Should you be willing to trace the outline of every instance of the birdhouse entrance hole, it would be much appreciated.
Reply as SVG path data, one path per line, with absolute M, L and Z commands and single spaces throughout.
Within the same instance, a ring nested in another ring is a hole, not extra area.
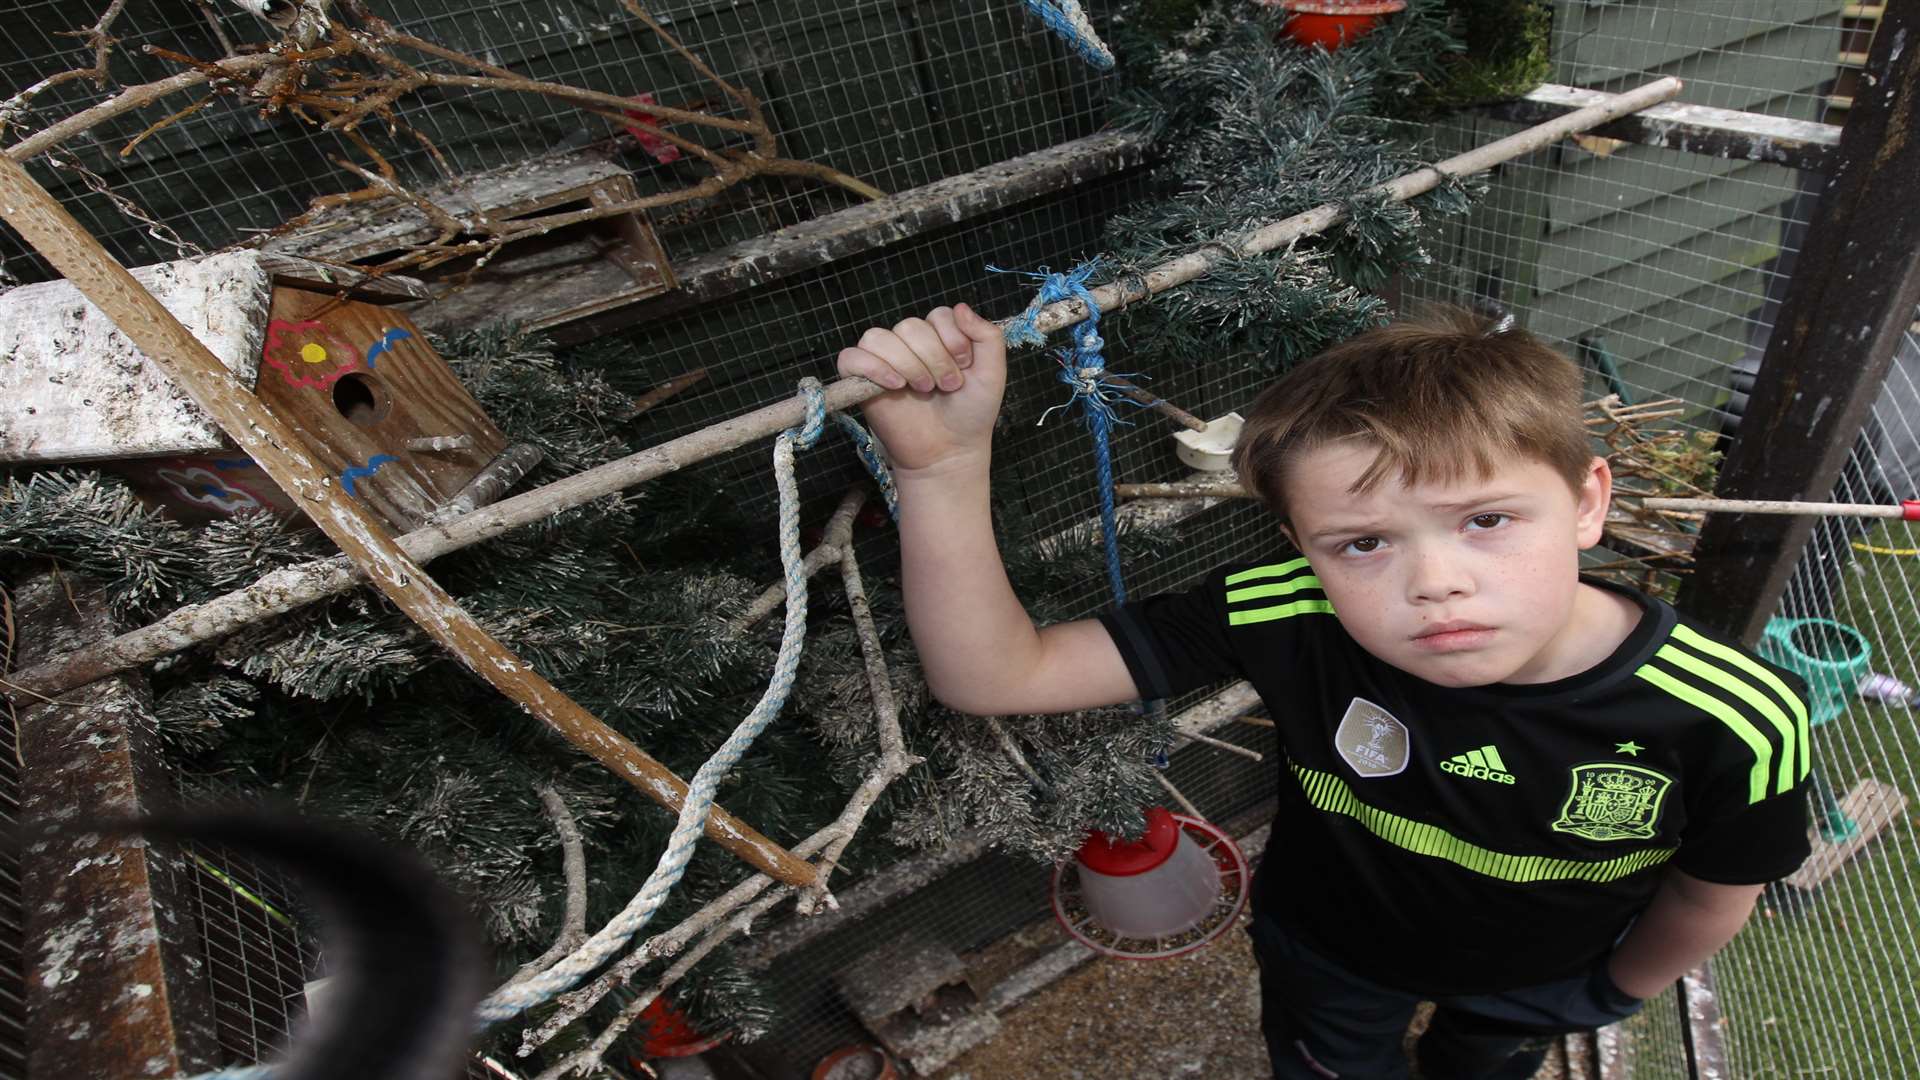
M 334 384 L 332 392 L 334 404 L 341 415 L 356 426 L 370 427 L 384 419 L 391 410 L 391 400 L 377 381 L 360 373 L 343 375 Z

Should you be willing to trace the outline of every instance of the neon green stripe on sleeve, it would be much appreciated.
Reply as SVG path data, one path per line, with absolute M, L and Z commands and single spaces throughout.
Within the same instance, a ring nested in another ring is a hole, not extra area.
M 1302 600 L 1289 604 L 1260 608 L 1229 611 L 1229 625 L 1241 625 L 1275 620 L 1303 614 L 1333 614 L 1332 602 L 1322 600 Z
M 1781 753 L 1776 795 L 1790 791 L 1796 779 L 1795 731 L 1793 723 L 1775 702 L 1746 680 L 1720 666 L 1667 644 L 1661 647 L 1656 655 L 1733 694 L 1766 718 L 1780 736 Z
M 1750 803 L 1757 803 L 1766 797 L 1771 770 L 1772 748 L 1767 739 L 1750 723 L 1728 704 L 1691 686 L 1648 664 L 1640 667 L 1635 674 L 1676 697 L 1698 707 L 1719 719 L 1750 747 L 1756 759 L 1750 773 Z
M 1810 721 L 1805 702 L 1771 671 L 1740 651 L 1706 637 L 1681 623 L 1675 626 L 1672 637 L 1703 653 L 1714 656 L 1740 668 L 1771 689 L 1786 703 L 1795 716 L 1798 750 L 1798 779 L 1804 779 L 1810 771 Z
M 1224 585 L 1231 586 L 1245 581 L 1271 578 L 1284 577 L 1308 565 L 1308 560 L 1303 557 L 1278 564 L 1272 564 L 1248 569 L 1227 576 L 1224 580 Z
M 1307 575 L 1281 581 L 1229 590 L 1226 594 L 1226 602 L 1231 604 L 1249 600 L 1288 595 L 1303 589 L 1318 589 L 1322 586 L 1317 576 Z

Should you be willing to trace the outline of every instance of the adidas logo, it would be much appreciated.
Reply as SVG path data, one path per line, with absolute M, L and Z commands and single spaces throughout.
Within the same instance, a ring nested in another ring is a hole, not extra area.
M 1440 761 L 1440 768 L 1444 771 L 1455 775 L 1474 779 L 1491 781 L 1510 785 L 1516 782 L 1514 777 L 1505 770 L 1504 763 L 1495 746 L 1489 744 L 1480 748 Z

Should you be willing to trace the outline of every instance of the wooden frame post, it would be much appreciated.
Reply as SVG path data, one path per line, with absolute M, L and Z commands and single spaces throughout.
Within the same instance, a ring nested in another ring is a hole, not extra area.
M 1868 415 L 1920 297 L 1920 217 L 1912 202 L 1915 177 L 1920 177 L 1920 2 L 1889 4 L 1865 69 L 1864 86 L 1845 125 L 1736 439 L 1721 469 L 1715 495 L 1735 499 L 1825 499 Z M 1681 592 L 1680 607 L 1706 624 L 1752 645 L 1777 607 L 1815 523 L 1813 518 L 1713 514 L 1702 528 L 1694 573 Z

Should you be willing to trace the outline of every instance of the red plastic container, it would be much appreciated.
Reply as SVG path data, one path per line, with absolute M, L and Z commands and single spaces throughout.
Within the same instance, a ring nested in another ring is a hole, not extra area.
M 1331 52 L 1356 40 L 1373 29 L 1381 17 L 1405 9 L 1406 0 L 1258 0 L 1266 7 L 1275 3 L 1293 15 L 1284 28 L 1289 37 L 1304 46 L 1320 46 Z
M 645 1058 L 668 1058 L 693 1056 L 714 1048 L 725 1040 L 727 1034 L 704 1036 L 693 1027 L 688 1017 L 663 996 L 659 996 L 641 1012 L 635 1033 L 637 1038 L 630 1037 L 629 1049 L 637 1042 L 639 1055 Z
M 1177 935 L 1200 921 L 1213 910 L 1220 895 L 1220 869 L 1184 832 L 1167 809 L 1155 806 L 1146 812 L 1147 830 L 1138 841 L 1116 843 L 1095 830 L 1075 856 L 1081 868 L 1082 901 L 1100 924 L 1126 937 L 1149 938 Z

